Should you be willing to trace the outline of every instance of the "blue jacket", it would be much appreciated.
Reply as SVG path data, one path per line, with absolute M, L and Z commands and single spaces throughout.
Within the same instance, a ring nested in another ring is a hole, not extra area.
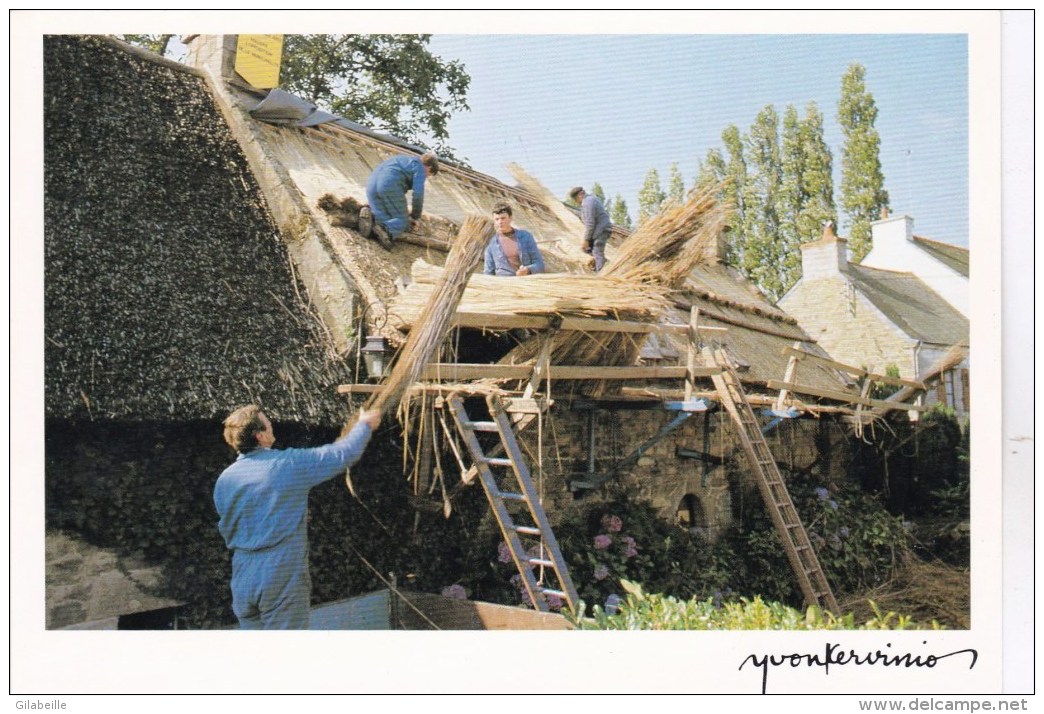
M 518 243 L 520 266 L 528 267 L 533 274 L 544 272 L 544 264 L 542 255 L 531 233 L 522 229 L 514 228 L 515 236 Z M 498 235 L 495 231 L 485 251 L 485 266 L 484 271 L 487 275 L 510 276 L 516 276 L 500 245 Z
M 423 209 L 425 183 L 427 174 L 419 156 L 397 155 L 386 160 L 376 167 L 368 181 L 368 190 L 382 196 L 404 198 L 407 192 L 412 190 L 412 209 L 410 215 L 415 219 L 420 219 Z
M 581 206 L 581 218 L 585 227 L 583 239 L 587 243 L 592 245 L 597 242 L 606 242 L 611 234 L 612 226 L 611 220 L 600 199 L 593 195 L 586 195 Z
M 314 448 L 261 449 L 241 454 L 218 478 L 213 496 L 216 509 L 220 517 L 218 528 L 229 549 L 236 551 L 263 551 L 279 546 L 290 548 L 301 554 L 307 555 L 307 533 L 306 520 L 309 489 L 336 476 L 358 460 L 371 436 L 370 426 L 359 422 L 347 436 L 330 444 Z

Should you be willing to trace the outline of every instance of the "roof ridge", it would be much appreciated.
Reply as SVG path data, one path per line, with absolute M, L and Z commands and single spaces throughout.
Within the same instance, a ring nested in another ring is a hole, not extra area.
M 914 240 L 942 246 L 946 248 L 950 248 L 959 250 L 970 253 L 970 250 L 966 247 L 917 235 L 916 234 L 912 236 Z

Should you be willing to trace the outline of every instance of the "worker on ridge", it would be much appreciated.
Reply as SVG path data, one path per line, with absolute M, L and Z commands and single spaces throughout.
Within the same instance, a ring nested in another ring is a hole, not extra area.
M 600 271 L 605 264 L 605 246 L 611 234 L 612 224 L 609 215 L 602 202 L 597 196 L 587 194 L 583 187 L 577 186 L 569 190 L 569 196 L 580 208 L 581 219 L 584 225 L 584 235 L 581 247 L 584 252 L 592 255 L 594 259 L 594 272 Z
M 427 152 L 420 156 L 400 155 L 389 158 L 377 166 L 368 179 L 366 190 L 368 205 L 362 208 L 360 214 L 360 230 L 364 236 L 369 237 L 371 223 L 373 233 L 384 249 L 391 250 L 393 241 L 408 229 L 415 229 L 422 214 L 426 177 L 439 173 L 439 159 L 433 152 Z M 407 211 L 406 194 L 412 190 L 412 211 Z
M 275 439 L 271 423 L 257 405 L 249 405 L 233 411 L 224 422 L 224 440 L 238 452 L 237 460 L 226 468 L 216 482 L 213 498 L 219 517 L 218 528 L 232 554 L 232 607 L 242 629 L 307 629 L 309 625 L 311 584 L 308 563 L 307 515 L 308 495 L 311 488 L 342 473 L 359 459 L 381 419 L 380 411 L 361 411 L 354 427 L 331 444 L 314 448 L 271 449 Z
M 527 231 L 513 227 L 512 222 L 513 210 L 507 202 L 497 202 L 492 208 L 493 219 L 495 230 L 485 251 L 484 273 L 488 275 L 507 276 L 523 276 L 544 272 L 544 264 L 542 255 L 531 233 Z

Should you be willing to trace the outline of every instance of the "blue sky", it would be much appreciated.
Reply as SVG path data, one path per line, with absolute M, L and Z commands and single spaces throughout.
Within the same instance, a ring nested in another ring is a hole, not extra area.
M 462 60 L 472 79 L 467 99 L 472 110 L 455 115 L 449 125 L 451 146 L 477 170 L 513 184 L 505 165 L 516 161 L 554 193 L 563 197 L 571 185 L 601 183 L 609 195 L 622 194 L 634 219 L 637 215 L 637 196 L 649 168 L 656 168 L 665 187 L 671 162 L 677 162 L 689 186 L 709 148 L 721 148 L 721 130 L 733 123 L 744 133 L 763 107 L 772 103 L 781 117 L 789 103 L 803 114 L 806 103 L 814 100 L 825 117 L 825 137 L 835 159 L 835 194 L 839 188 L 843 139 L 836 117 L 842 75 L 851 62 L 861 63 L 879 112 L 876 126 L 881 138 L 881 159 L 892 212 L 912 215 L 916 234 L 964 246 L 968 245 L 968 44 L 965 34 L 794 35 L 434 35 L 430 47 L 439 57 Z

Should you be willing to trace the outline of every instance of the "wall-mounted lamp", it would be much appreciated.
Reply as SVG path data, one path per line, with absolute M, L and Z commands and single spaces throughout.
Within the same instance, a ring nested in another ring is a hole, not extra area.
M 379 335 L 371 335 L 366 337 L 366 344 L 361 349 L 369 378 L 378 381 L 384 377 L 389 364 L 392 351 L 384 338 Z

